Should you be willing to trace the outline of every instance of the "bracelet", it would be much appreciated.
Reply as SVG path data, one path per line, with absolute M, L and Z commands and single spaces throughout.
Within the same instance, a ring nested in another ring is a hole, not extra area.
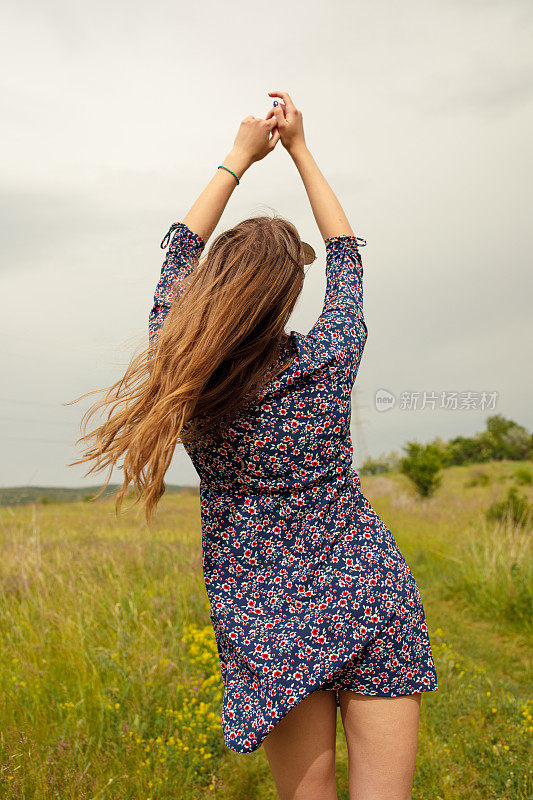
M 235 173 L 231 170 L 223 165 L 219 165 L 218 169 L 219 168 L 221 168 L 225 169 L 233 175 L 237 181 L 237 186 L 240 182 L 239 179 Z

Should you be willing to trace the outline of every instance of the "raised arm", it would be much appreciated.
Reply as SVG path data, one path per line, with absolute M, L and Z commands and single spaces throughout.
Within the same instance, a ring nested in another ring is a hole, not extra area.
M 354 233 L 337 197 L 322 173 L 308 148 L 304 145 L 291 151 L 291 156 L 301 177 L 307 193 L 315 219 L 321 234 L 324 239 L 336 236 L 349 235 L 353 237 Z
M 250 115 L 241 122 L 233 147 L 221 163 L 222 169 L 216 167 L 214 175 L 182 221 L 206 243 L 218 223 L 230 197 L 238 184 L 232 172 L 236 175 L 239 181 L 250 166 L 256 161 L 260 160 L 273 151 L 280 137 L 275 120 L 257 119 Z
M 223 169 L 217 169 L 209 183 L 181 222 L 173 223 L 161 244 L 162 249 L 171 244 L 164 261 L 154 295 L 153 303 L 149 316 L 149 342 L 153 345 L 177 295 L 173 288 L 192 273 L 198 262 L 201 253 L 218 222 L 237 183 L 233 173 L 240 179 L 251 165 L 273 151 L 280 137 L 276 127 L 276 120 L 257 119 L 250 115 L 241 122 L 233 147 L 222 162 Z
M 325 238 L 327 285 L 322 314 L 304 339 L 308 352 L 312 353 L 311 363 L 316 360 L 321 363 L 333 357 L 344 373 L 347 379 L 352 385 L 356 377 L 368 335 L 363 306 L 363 266 L 358 247 L 357 237 L 349 235 L 343 235 Z
M 267 114 L 267 119 L 274 117 L 277 121 L 282 143 L 291 156 L 299 172 L 308 195 L 313 213 L 321 234 L 324 239 L 335 236 L 355 235 L 338 199 L 315 161 L 306 144 L 303 126 L 303 120 L 301 111 L 297 109 L 287 92 L 268 92 L 271 97 L 281 97 L 285 104 L 274 106 Z
M 312 368 L 333 360 L 341 369 L 349 384 L 354 382 L 368 334 L 363 311 L 363 267 L 358 244 L 366 244 L 365 240 L 356 236 L 335 194 L 320 170 L 306 145 L 304 133 L 302 115 L 286 92 L 269 92 L 270 96 L 283 98 L 283 105 L 276 104 L 267 114 L 267 119 L 273 117 L 277 119 L 282 143 L 291 156 L 300 174 L 309 198 L 313 213 L 326 247 L 326 268 L 327 286 L 322 313 L 307 335 L 298 339 L 308 367 Z

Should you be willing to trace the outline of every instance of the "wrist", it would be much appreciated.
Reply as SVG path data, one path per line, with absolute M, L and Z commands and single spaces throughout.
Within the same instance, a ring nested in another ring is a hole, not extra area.
M 309 154 L 309 150 L 305 143 L 299 143 L 288 149 L 289 155 L 295 160 Z
M 224 166 L 230 169 L 237 174 L 239 180 L 252 163 L 249 156 L 243 151 L 233 148 L 227 155 L 224 160 L 220 163 Z

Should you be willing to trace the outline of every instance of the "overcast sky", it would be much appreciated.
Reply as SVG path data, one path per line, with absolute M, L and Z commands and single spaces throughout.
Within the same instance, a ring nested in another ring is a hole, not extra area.
M 90 2 L 6 2 L 0 43 L 2 116 L 0 277 L 2 385 L 0 391 L 1 485 L 77 486 L 104 482 L 106 473 L 83 477 L 87 468 L 66 466 L 81 455 L 75 446 L 82 414 L 100 393 L 68 407 L 61 404 L 116 382 L 147 335 L 148 315 L 165 252 L 158 245 L 173 221 L 181 221 L 231 147 L 240 122 L 246 115 L 265 116 L 271 104 L 268 90 L 287 90 L 303 113 L 308 146 L 341 201 L 357 235 L 364 237 L 364 303 L 369 334 L 353 396 L 354 466 L 415 439 L 421 442 L 481 431 L 489 414 L 500 413 L 532 429 L 531 383 L 525 344 L 531 338 L 531 127 L 533 112 L 532 5 L 518 0 L 417 0 L 413 2 L 250 2 Z M 247 216 L 275 212 L 289 218 L 318 253 L 288 328 L 307 333 L 321 311 L 325 286 L 324 248 L 297 171 L 280 143 L 272 155 L 251 167 L 234 193 L 213 236 Z M 177 449 L 166 483 L 198 484 L 197 474 L 182 447 Z M 375 394 L 381 389 L 395 395 L 396 407 L 384 412 L 376 409 Z M 458 409 L 439 409 L 440 393 L 459 392 Z M 400 396 L 419 392 L 417 408 L 401 409 Z M 494 409 L 481 407 L 481 392 L 498 392 Z M 420 408 L 424 392 L 437 394 L 435 408 Z M 467 392 L 473 393 L 473 407 L 460 408 Z

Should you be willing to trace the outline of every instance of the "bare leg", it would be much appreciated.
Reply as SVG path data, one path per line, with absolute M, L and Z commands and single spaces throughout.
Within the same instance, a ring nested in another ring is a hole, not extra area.
M 280 800 L 337 800 L 335 777 L 335 750 L 337 710 L 335 692 L 319 690 L 314 691 L 284 716 L 262 742 L 269 763 Z
M 421 693 L 392 697 L 370 696 L 339 689 L 339 701 L 343 726 L 346 734 L 349 764 L 349 800 L 411 800 L 417 749 Z

